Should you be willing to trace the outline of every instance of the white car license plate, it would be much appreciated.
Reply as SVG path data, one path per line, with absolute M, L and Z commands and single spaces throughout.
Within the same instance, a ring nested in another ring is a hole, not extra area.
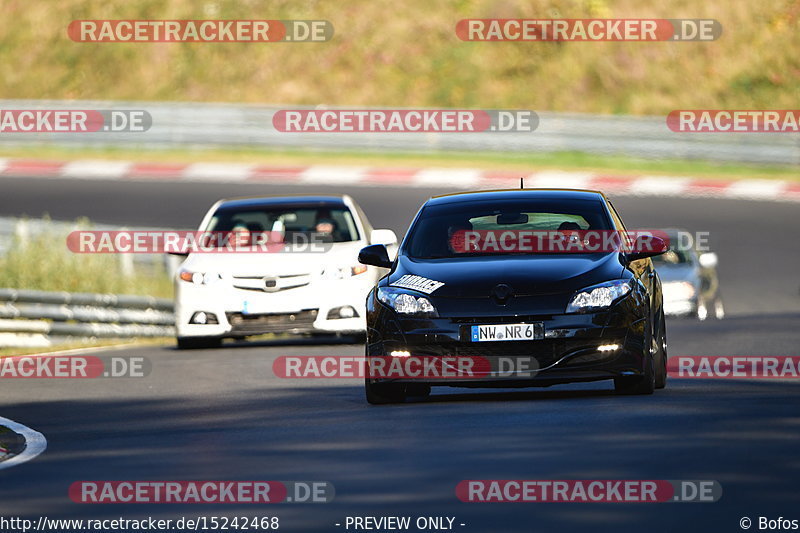
M 543 338 L 543 323 L 529 323 L 527 324 L 511 324 L 481 325 L 471 326 L 471 342 L 477 342 L 515 341 L 526 340 L 537 340 Z

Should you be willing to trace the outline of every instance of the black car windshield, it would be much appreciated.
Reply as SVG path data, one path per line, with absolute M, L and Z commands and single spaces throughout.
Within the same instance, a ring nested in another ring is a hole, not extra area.
M 530 231 L 557 231 L 614 230 L 613 225 L 601 201 L 592 200 L 514 200 L 464 202 L 429 206 L 424 208 L 410 232 L 402 252 L 411 258 L 424 259 L 447 258 L 481 255 L 507 254 L 507 251 L 497 252 L 484 249 L 477 253 L 454 246 L 455 236 L 466 231 L 488 232 L 507 231 L 521 232 Z
M 214 214 L 205 231 L 219 231 L 226 232 L 243 230 L 252 234 L 263 232 L 279 232 L 288 243 L 296 234 L 326 236 L 326 242 L 348 242 L 358 240 L 359 234 L 350 210 L 341 204 L 325 205 L 281 205 L 241 206 L 222 206 Z

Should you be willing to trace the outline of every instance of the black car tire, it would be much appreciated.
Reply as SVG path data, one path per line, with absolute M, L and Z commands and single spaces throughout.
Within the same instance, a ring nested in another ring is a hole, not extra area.
M 379 405 L 397 403 L 402 403 L 406 397 L 405 387 L 401 384 L 395 383 L 371 383 L 369 379 L 365 377 L 365 393 L 367 402 L 373 405 Z
M 215 348 L 221 346 L 222 338 L 218 337 L 212 337 L 177 337 L 177 348 L 180 350 L 192 349 Z
M 662 389 L 666 387 L 668 374 L 667 369 L 667 363 L 668 359 L 666 343 L 666 322 L 662 309 L 659 314 L 658 333 L 655 340 L 656 346 L 654 354 L 654 364 L 656 369 L 655 380 L 655 389 Z
M 644 374 L 641 376 L 626 376 L 614 378 L 615 392 L 621 395 L 648 395 L 653 394 L 655 388 L 655 381 L 656 375 L 654 358 L 651 347 L 653 343 L 652 330 L 652 325 L 648 324 L 645 334 L 645 344 L 646 348 L 643 355 L 645 362 Z

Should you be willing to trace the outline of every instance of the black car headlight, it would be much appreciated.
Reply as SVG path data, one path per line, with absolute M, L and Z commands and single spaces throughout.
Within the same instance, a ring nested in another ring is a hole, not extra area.
M 425 317 L 437 317 L 438 313 L 429 299 L 423 296 L 417 296 L 406 290 L 392 287 L 379 287 L 377 291 L 377 296 L 380 301 L 394 310 L 399 314 L 403 315 Z
M 614 280 L 587 287 L 575 293 L 571 298 L 566 309 L 566 313 L 575 313 L 588 311 L 598 309 L 608 308 L 613 303 L 631 292 L 632 287 L 630 280 Z

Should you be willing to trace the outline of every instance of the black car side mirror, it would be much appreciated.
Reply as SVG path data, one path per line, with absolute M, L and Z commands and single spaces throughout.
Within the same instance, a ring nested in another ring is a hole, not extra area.
M 363 264 L 385 268 L 391 268 L 392 264 L 389 258 L 386 246 L 379 244 L 375 244 L 362 248 L 358 255 L 358 261 Z
M 636 238 L 636 240 L 631 251 L 625 254 L 626 259 L 629 262 L 656 256 L 665 253 L 669 248 L 669 243 L 662 238 L 652 235 L 643 235 Z

